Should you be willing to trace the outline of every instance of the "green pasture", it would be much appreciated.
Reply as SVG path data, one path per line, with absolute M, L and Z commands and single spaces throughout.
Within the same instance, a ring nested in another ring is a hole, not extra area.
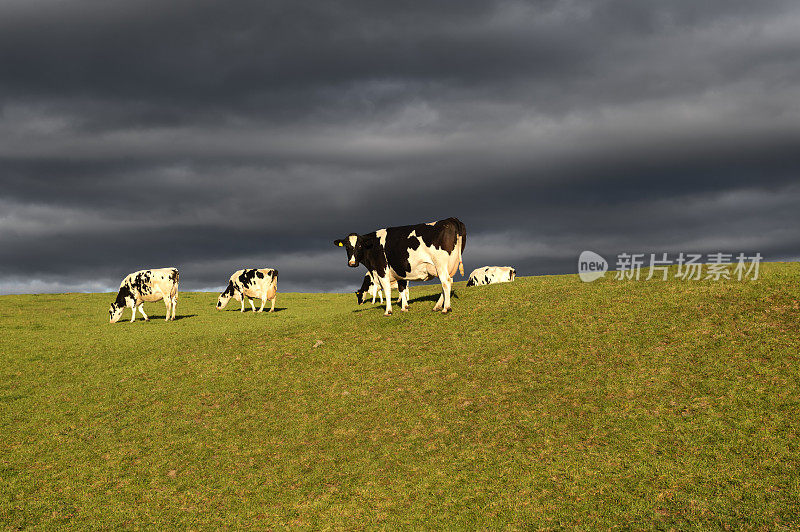
M 616 527 L 639 529 L 797 529 L 800 517 L 800 263 L 773 263 L 763 265 L 758 281 L 616 281 L 609 278 L 585 285 L 574 275 L 517 278 L 516 283 L 468 288 L 457 282 L 452 314 L 431 313 L 439 288 L 412 286 L 410 311 L 385 318 L 379 305 L 356 306 L 354 294 L 279 294 L 274 314 L 215 310 L 216 293 L 180 293 L 175 322 L 165 322 L 162 302 L 145 304 L 152 321 L 107 323 L 113 293 L 0 296 L 0 528 L 202 529 L 587 529 Z

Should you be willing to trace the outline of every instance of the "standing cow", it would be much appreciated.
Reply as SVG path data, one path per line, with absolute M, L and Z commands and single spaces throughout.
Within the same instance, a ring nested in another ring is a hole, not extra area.
M 458 218 L 449 218 L 444 220 L 422 224 L 386 228 L 362 235 L 351 233 L 346 238 L 334 241 L 334 245 L 346 248 L 349 267 L 356 267 L 362 262 L 379 283 L 385 294 L 390 294 L 392 280 L 396 279 L 401 292 L 405 290 L 406 286 L 400 286 L 400 281 L 419 281 L 438 277 L 442 287 L 442 293 L 433 310 L 445 313 L 451 310 L 450 299 L 453 277 L 458 270 L 463 275 L 462 255 L 466 241 L 466 227 Z M 387 296 L 385 315 L 392 315 L 391 298 Z M 401 303 L 401 310 L 406 311 L 409 303 L 404 297 Z
M 241 303 L 241 308 L 240 312 L 244 312 L 246 298 L 255 313 L 255 307 L 251 298 L 261 299 L 261 308 L 257 311 L 262 313 L 267 299 L 272 303 L 269 312 L 274 312 L 278 278 L 278 270 L 266 268 L 260 269 L 244 269 L 236 271 L 231 276 L 227 287 L 219 296 L 216 308 L 222 311 L 232 298 Z
M 471 272 L 466 286 L 472 286 L 493 284 L 507 282 L 511 282 L 515 281 L 516 271 L 513 267 L 498 267 L 484 266 L 486 267 L 477 268 Z
M 116 299 L 109 309 L 110 323 L 115 323 L 121 318 L 124 308 L 128 307 L 132 309 L 131 323 L 135 321 L 137 308 L 146 322 L 150 320 L 143 310 L 143 302 L 155 302 L 163 299 L 166 307 L 166 315 L 165 320 L 174 320 L 176 308 L 179 282 L 179 274 L 177 268 L 162 268 L 137 271 L 126 276 L 121 283 Z

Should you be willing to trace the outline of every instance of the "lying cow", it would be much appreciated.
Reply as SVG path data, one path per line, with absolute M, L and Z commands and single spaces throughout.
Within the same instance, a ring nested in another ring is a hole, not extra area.
M 364 277 L 362 285 L 356 292 L 357 300 L 358 304 L 360 305 L 366 302 L 366 294 L 371 295 L 373 305 L 375 302 L 376 296 L 380 296 L 380 304 L 384 303 L 383 291 L 381 288 L 379 283 L 375 281 L 371 273 L 367 272 Z M 408 289 L 410 283 L 406 281 L 400 281 L 405 283 L 405 290 L 401 292 L 398 298 L 398 303 L 402 302 L 403 298 L 408 299 L 409 290 Z M 398 282 L 396 279 L 391 281 L 390 288 L 394 289 L 398 289 Z
M 392 280 L 396 279 L 402 294 L 406 287 L 401 285 L 401 281 L 419 281 L 438 277 L 442 287 L 442 294 L 433 309 L 445 313 L 451 310 L 450 301 L 453 275 L 459 270 L 463 276 L 462 255 L 466 240 L 466 227 L 457 217 L 423 224 L 386 228 L 362 235 L 351 233 L 345 239 L 335 240 L 334 244 L 346 249 L 349 267 L 356 267 L 362 262 L 386 294 L 390 294 Z M 387 296 L 385 315 L 392 315 L 391 298 Z M 408 300 L 404 297 L 401 301 L 401 310 L 406 311 L 408 307 Z
M 240 312 L 244 312 L 246 298 L 255 313 L 255 307 L 251 298 L 261 299 L 261 308 L 257 311 L 262 313 L 267 299 L 272 303 L 269 312 L 274 312 L 278 278 L 278 270 L 274 269 L 264 268 L 262 269 L 244 269 L 236 271 L 230 278 L 227 287 L 219 296 L 216 308 L 222 311 L 232 298 L 241 303 L 241 308 Z
M 499 267 L 485 266 L 472 271 L 466 286 L 473 286 L 484 285 L 508 282 L 512 282 L 515 280 L 516 270 L 511 267 Z
M 143 302 L 155 302 L 163 299 L 166 307 L 166 315 L 165 320 L 174 320 L 178 294 L 179 274 L 177 268 L 162 268 L 137 271 L 126 276 L 121 283 L 116 299 L 109 309 L 110 323 L 115 323 L 121 318 L 124 308 L 128 307 L 132 309 L 131 323 L 135 321 L 137 308 L 146 322 L 150 320 L 143 310 Z

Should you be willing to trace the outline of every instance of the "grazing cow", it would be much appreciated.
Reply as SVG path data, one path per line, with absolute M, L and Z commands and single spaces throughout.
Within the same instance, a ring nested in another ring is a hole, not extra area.
M 364 279 L 361 287 L 356 291 L 357 301 L 359 305 L 365 303 L 367 299 L 366 294 L 371 295 L 372 297 L 372 304 L 375 303 L 376 296 L 380 296 L 380 303 L 384 304 L 383 292 L 379 283 L 374 280 L 373 276 L 369 271 L 364 275 Z M 406 281 L 400 281 L 405 283 L 406 289 L 398 296 L 398 303 L 402 302 L 403 298 L 408 299 L 408 288 L 410 283 Z M 392 288 L 398 288 L 398 282 L 396 279 L 391 281 L 390 286 Z
M 165 320 L 174 320 L 178 294 L 179 274 L 177 268 L 162 268 L 137 271 L 126 276 L 121 283 L 116 299 L 109 309 L 110 323 L 115 323 L 121 318 L 124 308 L 128 307 L 132 309 L 131 323 L 135 321 L 137 308 L 146 322 L 150 320 L 143 310 L 143 302 L 155 302 L 163 299 L 166 307 L 166 315 Z
M 334 245 L 346 248 L 349 267 L 356 267 L 362 262 L 386 294 L 390 294 L 391 281 L 417 281 L 438 277 L 442 287 L 442 293 L 433 310 L 445 313 L 451 310 L 450 299 L 453 275 L 459 270 L 463 276 L 462 255 L 466 240 L 466 227 L 458 218 L 450 218 L 443 220 L 422 224 L 386 228 L 362 235 L 351 233 L 346 238 L 334 241 Z M 385 315 L 392 315 L 391 298 L 387 296 Z M 406 311 L 408 307 L 408 301 L 404 298 L 401 303 L 401 310 Z M 402 293 L 406 287 L 398 286 Z
M 466 286 L 473 286 L 493 284 L 507 282 L 512 282 L 515 280 L 516 270 L 511 267 L 499 267 L 485 266 L 472 271 Z
M 219 296 L 216 308 L 222 311 L 232 298 L 241 303 L 241 308 L 240 312 L 244 312 L 246 298 L 255 313 L 255 307 L 251 298 L 261 298 L 261 308 L 257 311 L 262 313 L 267 299 L 272 303 L 269 312 L 274 312 L 278 278 L 278 270 L 265 268 L 262 269 L 244 269 L 236 271 L 230 278 L 227 287 Z

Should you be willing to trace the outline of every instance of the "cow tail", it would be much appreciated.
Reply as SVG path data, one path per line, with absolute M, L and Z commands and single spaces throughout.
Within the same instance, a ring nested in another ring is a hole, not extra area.
M 172 271 L 173 286 L 172 287 L 170 296 L 174 298 L 177 294 L 179 289 L 179 273 L 176 267 Z
M 456 218 L 457 226 L 457 233 L 461 238 L 461 244 L 459 254 L 459 272 L 462 277 L 466 274 L 464 272 L 463 261 L 463 252 L 465 248 L 466 242 L 466 229 L 465 224 Z
M 273 301 L 277 293 L 278 278 L 279 274 L 277 269 L 273 269 L 272 274 L 272 279 L 270 287 L 267 290 L 267 299 Z

